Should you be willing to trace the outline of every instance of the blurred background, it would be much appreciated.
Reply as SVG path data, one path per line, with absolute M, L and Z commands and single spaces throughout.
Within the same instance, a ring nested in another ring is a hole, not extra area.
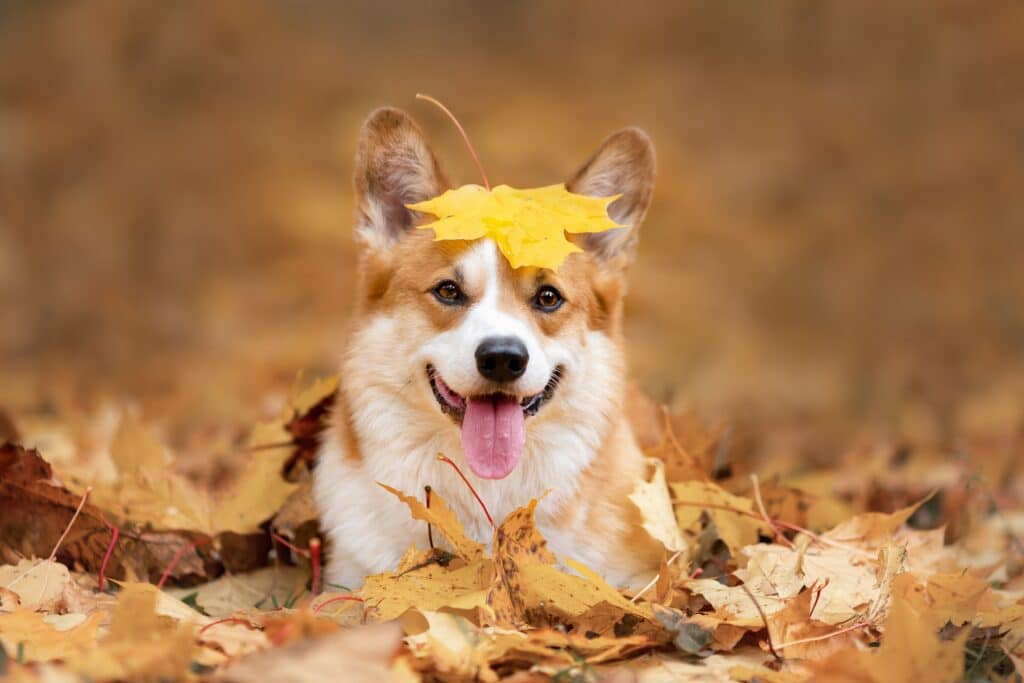
M 359 123 L 372 108 L 390 103 L 415 115 L 457 182 L 476 182 L 472 164 L 449 122 L 413 95 L 420 90 L 440 98 L 461 117 L 492 179 L 519 187 L 562 181 L 611 130 L 634 123 L 648 129 L 659 151 L 659 180 L 634 269 L 627 316 L 633 376 L 650 396 L 724 422 L 791 425 L 822 459 L 867 428 L 908 438 L 949 441 L 966 432 L 1019 433 L 1024 406 L 1024 7 L 1018 0 L 865 2 L 699 0 L 629 3 L 598 0 L 563 2 L 329 2 L 325 0 L 181 0 L 177 2 L 6 0 L 0 7 L 0 406 L 14 413 L 90 414 L 109 402 L 136 401 L 178 447 L 225 424 L 247 424 L 279 403 L 299 375 L 332 372 L 344 334 L 353 282 L 351 159 Z

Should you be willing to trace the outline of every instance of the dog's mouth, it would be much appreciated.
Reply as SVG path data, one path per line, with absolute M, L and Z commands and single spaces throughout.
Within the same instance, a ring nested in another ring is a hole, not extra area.
M 525 419 L 537 413 L 553 396 L 564 374 L 563 366 L 556 367 L 543 390 L 535 394 L 523 397 L 500 393 L 464 397 L 449 387 L 433 366 L 428 365 L 426 371 L 431 388 L 441 411 L 453 419 L 461 428 L 463 450 L 471 470 L 481 478 L 500 479 L 511 473 L 521 456 L 525 441 Z
M 432 365 L 428 365 L 426 369 L 429 382 L 435 398 L 443 412 L 451 417 L 457 424 L 461 424 L 465 414 L 467 403 L 467 399 L 450 388 Z M 564 374 L 564 367 L 560 365 L 553 370 L 548 382 L 542 391 L 532 395 L 521 398 L 499 392 L 470 398 L 473 399 L 500 399 L 517 401 L 527 417 L 535 415 L 553 396 Z

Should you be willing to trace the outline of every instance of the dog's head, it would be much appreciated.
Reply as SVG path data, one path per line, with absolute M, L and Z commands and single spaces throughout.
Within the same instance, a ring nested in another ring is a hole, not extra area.
M 650 201 L 654 175 L 654 150 L 646 134 L 634 128 L 612 134 L 566 183 L 570 192 L 597 197 L 622 195 L 609 206 L 610 217 L 625 227 L 605 232 L 571 236 L 584 251 L 570 255 L 557 271 L 527 267 L 513 269 L 491 241 L 434 241 L 432 230 L 416 230 L 426 219 L 406 206 L 438 195 L 450 186 L 417 125 L 401 111 L 383 108 L 372 114 L 362 129 L 355 163 L 356 231 L 361 250 L 358 326 L 344 376 L 350 403 L 361 403 L 370 391 L 387 393 L 435 429 L 460 431 L 463 454 L 472 471 L 482 478 L 501 479 L 514 470 L 531 438 L 551 442 L 559 422 L 582 421 L 594 435 L 607 430 L 623 391 L 620 325 L 625 273 L 634 256 L 640 224 Z

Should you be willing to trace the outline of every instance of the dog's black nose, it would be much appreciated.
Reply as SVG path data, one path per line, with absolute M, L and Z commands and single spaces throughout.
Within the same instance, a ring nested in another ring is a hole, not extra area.
M 475 355 L 478 370 L 483 377 L 496 382 L 507 382 L 517 379 L 525 372 L 529 359 L 528 351 L 522 341 L 515 337 L 491 337 L 483 340 L 476 350 Z

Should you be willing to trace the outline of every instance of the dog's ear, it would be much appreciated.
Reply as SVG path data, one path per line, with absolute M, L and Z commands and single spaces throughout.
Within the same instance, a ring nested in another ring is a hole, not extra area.
M 596 197 L 622 195 L 609 206 L 609 216 L 624 227 L 603 232 L 579 235 L 578 243 L 602 261 L 628 265 L 634 258 L 640 227 L 652 197 L 655 172 L 655 157 L 653 144 L 648 136 L 639 128 L 627 128 L 609 136 L 592 156 L 565 185 L 573 193 Z
M 356 237 L 370 247 L 386 247 L 397 241 L 413 226 L 414 214 L 405 206 L 435 197 L 449 186 L 446 179 L 416 123 L 402 111 L 392 108 L 382 108 L 372 112 L 362 127 L 356 153 L 354 177 L 356 208 Z

